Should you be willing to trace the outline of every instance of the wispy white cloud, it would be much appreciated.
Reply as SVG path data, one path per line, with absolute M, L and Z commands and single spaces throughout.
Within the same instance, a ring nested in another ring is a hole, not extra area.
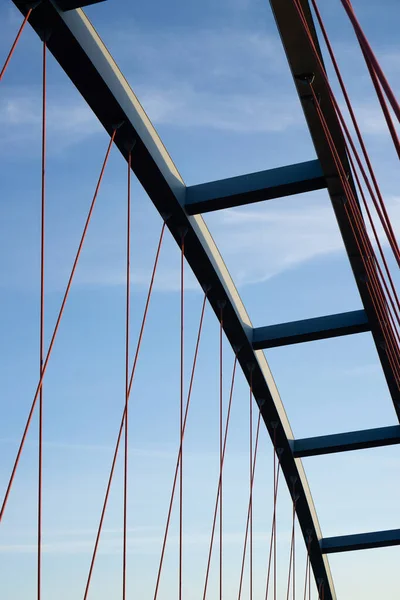
M 304 205 L 303 198 L 298 198 L 299 208 L 286 209 L 269 206 L 259 207 L 245 210 L 231 209 L 215 216 L 211 228 L 232 272 L 238 286 L 264 281 L 278 274 L 315 258 L 338 252 L 344 248 L 335 218 L 327 199 L 322 197 L 318 203 Z
M 163 89 L 150 85 L 138 86 L 136 91 L 142 103 L 155 125 L 171 125 L 183 128 L 208 128 L 229 131 L 236 133 L 251 133 L 282 132 L 291 127 L 295 127 L 298 122 L 298 116 L 295 104 L 295 98 L 273 99 L 264 91 L 242 92 L 227 94 L 221 92 L 199 91 L 187 84 L 176 84 L 173 89 Z
M 0 150 L 9 152 L 13 147 L 17 148 L 19 144 L 37 140 L 39 145 L 40 138 L 42 115 L 41 99 L 40 90 L 35 86 L 5 86 L 0 101 L 0 123 L 3 133 L 0 143 Z M 59 151 L 69 146 L 78 144 L 85 138 L 101 131 L 101 126 L 88 106 L 83 100 L 68 92 L 62 86 L 50 88 L 47 110 L 47 125 L 49 142 L 57 142 L 52 145 L 52 152 Z

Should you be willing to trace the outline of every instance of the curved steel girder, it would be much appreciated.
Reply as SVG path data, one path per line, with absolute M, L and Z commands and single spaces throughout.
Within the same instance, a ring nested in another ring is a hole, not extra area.
M 320 543 L 322 536 L 301 459 L 292 456 L 293 435 L 275 383 L 262 350 L 254 350 L 252 346 L 252 324 L 220 254 L 201 215 L 189 216 L 184 209 L 186 186 L 142 107 L 95 30 L 82 10 L 74 10 L 64 13 L 58 10 L 55 2 L 44 0 L 33 11 L 29 22 L 41 37 L 46 31 L 48 48 L 85 99 L 110 135 L 117 124 L 121 124 L 114 141 L 125 158 L 135 141 L 132 153 L 132 169 L 163 218 L 176 241 L 180 246 L 182 231 L 186 231 L 185 242 L 185 256 L 201 286 L 208 290 L 208 299 L 218 319 L 220 318 L 220 306 L 224 304 L 223 328 L 229 342 L 238 355 L 238 360 L 245 376 L 249 381 L 251 368 L 253 393 L 272 441 L 276 435 L 276 447 L 282 449 L 281 468 L 287 482 L 290 493 L 297 496 L 296 511 L 305 541 L 310 538 L 310 559 L 316 581 L 324 584 L 324 600 L 335 600 L 336 596 L 327 557 L 321 552 Z M 12 1 L 24 14 L 27 4 L 19 0 Z

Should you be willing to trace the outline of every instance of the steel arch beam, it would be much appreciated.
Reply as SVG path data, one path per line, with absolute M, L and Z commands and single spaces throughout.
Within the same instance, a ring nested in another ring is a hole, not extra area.
M 179 245 L 185 230 L 185 256 L 200 284 L 208 290 L 208 299 L 219 320 L 222 302 L 224 306 L 223 328 L 228 340 L 235 351 L 244 374 L 249 382 L 251 368 L 253 393 L 272 441 L 275 437 L 277 448 L 282 448 L 281 467 L 291 494 L 295 493 L 298 519 L 305 539 L 310 539 L 310 560 L 316 580 L 324 582 L 325 600 L 335 600 L 336 596 L 327 557 L 321 552 L 320 543 L 322 536 L 307 480 L 300 459 L 294 457 L 292 451 L 293 435 L 279 394 L 263 352 L 252 348 L 252 325 L 220 254 L 201 216 L 189 216 L 184 209 L 186 186 L 142 107 L 96 32 L 82 10 L 60 11 L 54 2 L 45 0 L 33 10 L 29 23 L 41 37 L 43 30 L 50 34 L 47 42 L 48 48 L 85 99 L 109 134 L 121 123 L 114 141 L 125 159 L 134 142 L 132 154 L 132 169 L 160 213 L 166 220 L 168 228 Z M 22 13 L 26 13 L 26 3 L 19 0 L 12 0 Z
M 295 6 L 294 0 L 270 0 L 271 5 L 304 114 L 309 128 L 316 152 L 324 174 L 329 194 L 358 290 L 370 325 L 371 331 L 397 416 L 400 422 L 400 390 L 386 351 L 386 343 L 383 329 L 378 317 L 368 286 L 368 277 L 354 232 L 354 224 L 347 214 L 344 200 L 346 195 L 342 185 L 332 152 L 327 142 L 324 131 L 310 94 L 310 79 L 316 93 L 334 143 L 356 197 L 357 196 L 346 152 L 343 135 L 329 91 L 320 66 L 313 51 Z M 316 47 L 323 65 L 322 58 L 308 0 L 299 0 L 305 15 Z

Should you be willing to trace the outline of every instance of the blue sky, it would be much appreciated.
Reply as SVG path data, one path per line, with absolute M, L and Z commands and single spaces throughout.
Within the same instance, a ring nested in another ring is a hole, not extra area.
M 134 3 L 114 0 L 89 8 L 87 12 L 159 132 L 187 185 L 311 159 L 315 156 L 268 4 L 265 0 Z M 82 597 L 109 464 L 123 405 L 124 383 L 124 271 L 126 166 L 115 150 L 111 158 L 45 383 L 44 598 L 67 600 Z M 27 27 L 0 90 L 1 161 L 0 198 L 0 254 L 2 415 L 0 426 L 0 490 L 6 483 L 38 377 L 40 149 L 40 42 Z M 360 308 L 360 302 L 326 192 L 322 191 L 205 216 L 255 326 Z M 152 595 L 177 448 L 179 397 L 179 251 L 166 235 L 141 357 L 132 394 L 129 559 L 129 591 L 146 599 Z M 266 353 L 296 437 L 395 424 L 395 416 L 370 335 L 361 335 L 271 350 Z M 46 337 L 50 335 L 108 141 L 104 132 L 56 63 L 49 58 L 47 254 L 46 273 Z M 198 597 L 202 588 L 218 466 L 218 326 L 210 310 L 206 319 L 186 439 L 185 480 L 185 588 L 187 600 Z M 400 455 L 397 447 L 305 460 L 305 465 L 324 536 L 397 527 Z M 378 174 L 396 232 L 400 222 L 398 166 L 350 28 L 338 0 L 320 3 Z M 0 597 L 9 600 L 34 597 L 37 421 L 33 423 L 0 535 Z M 225 516 L 225 593 L 236 594 L 246 509 L 248 388 L 238 374 L 226 463 Z M 330 561 L 339 599 L 397 599 L 398 548 L 333 556 Z M 136 339 L 161 221 L 139 184 L 133 182 L 132 315 L 132 349 Z M 367 34 L 395 90 L 399 92 L 398 4 L 394 1 L 359 1 L 353 3 Z M 90 595 L 91 599 L 104 600 L 120 590 L 122 470 L 119 462 Z M 271 515 L 272 452 L 266 435 L 263 431 L 256 477 L 255 532 L 255 590 L 262 591 Z M 187 274 L 186 366 L 189 371 L 202 299 L 194 278 Z M 177 587 L 177 514 L 175 510 L 159 599 L 174 597 Z M 5 56 L 22 18 L 9 0 L 0 5 L 0 56 Z M 279 573 L 285 581 L 291 508 L 283 486 L 279 514 Z M 225 403 L 228 392 L 233 355 L 226 345 Z M 209 599 L 217 598 L 217 561 L 213 563 Z M 300 586 L 305 562 L 304 550 L 299 542 L 298 574 Z

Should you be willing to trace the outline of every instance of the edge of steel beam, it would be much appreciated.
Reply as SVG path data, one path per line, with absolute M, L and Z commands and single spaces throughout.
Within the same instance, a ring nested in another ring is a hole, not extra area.
M 349 312 L 274 325 L 257 328 L 253 329 L 253 347 L 256 349 L 263 349 L 319 340 L 359 333 L 366 332 L 370 330 L 368 318 L 364 310 L 358 310 Z
M 305 540 L 310 540 L 310 559 L 315 578 L 324 582 L 325 600 L 335 600 L 335 593 L 327 557 L 322 554 L 319 543 L 322 536 L 308 484 L 301 461 L 293 457 L 291 446 L 293 435 L 275 383 L 263 352 L 254 350 L 251 343 L 252 326 L 243 304 L 219 252 L 201 216 L 190 216 L 184 211 L 185 185 L 149 119 L 114 61 L 82 10 L 62 12 L 52 3 L 46 2 L 37 6 L 32 13 L 29 22 L 40 36 L 44 30 L 51 33 L 47 42 L 48 48 L 85 99 L 109 135 L 116 125 L 120 124 L 114 142 L 126 160 L 132 145 L 132 169 L 163 218 L 179 246 L 185 231 L 185 256 L 200 284 L 206 289 L 209 302 L 219 320 L 221 311 L 221 302 L 224 306 L 223 326 L 226 336 L 235 352 L 244 374 L 249 382 L 251 373 L 253 393 L 271 439 L 276 439 L 276 447 L 282 450 L 280 457 L 281 468 L 291 494 L 295 494 L 297 515 Z M 24 5 L 18 0 L 12 1 L 24 12 Z
M 272 199 L 326 188 L 325 178 L 318 159 L 305 162 L 276 168 L 187 187 L 185 199 L 185 208 L 188 214 L 198 214 Z
M 293 453 L 296 458 L 316 456 L 333 453 L 386 446 L 400 443 L 400 425 L 391 426 L 328 435 L 293 440 Z
M 325 81 L 299 17 L 293 0 L 270 0 L 271 5 L 292 75 L 311 136 L 326 179 L 329 194 L 359 293 L 370 323 L 371 331 L 398 418 L 400 422 L 400 391 L 391 365 L 387 355 L 384 333 L 376 313 L 368 287 L 368 278 L 352 227 L 352 223 L 347 216 L 344 199 L 345 195 L 333 155 L 328 144 L 310 93 L 310 80 L 317 96 L 335 145 L 356 197 L 357 196 L 346 152 L 342 131 Z M 308 0 L 300 0 L 316 46 L 321 55 Z
M 400 529 L 393 529 L 395 530 L 390 530 L 375 532 L 356 534 L 327 538 L 323 538 L 320 542 L 321 549 L 324 554 L 344 552 L 366 549 L 381 548 L 391 546 L 400 545 Z

